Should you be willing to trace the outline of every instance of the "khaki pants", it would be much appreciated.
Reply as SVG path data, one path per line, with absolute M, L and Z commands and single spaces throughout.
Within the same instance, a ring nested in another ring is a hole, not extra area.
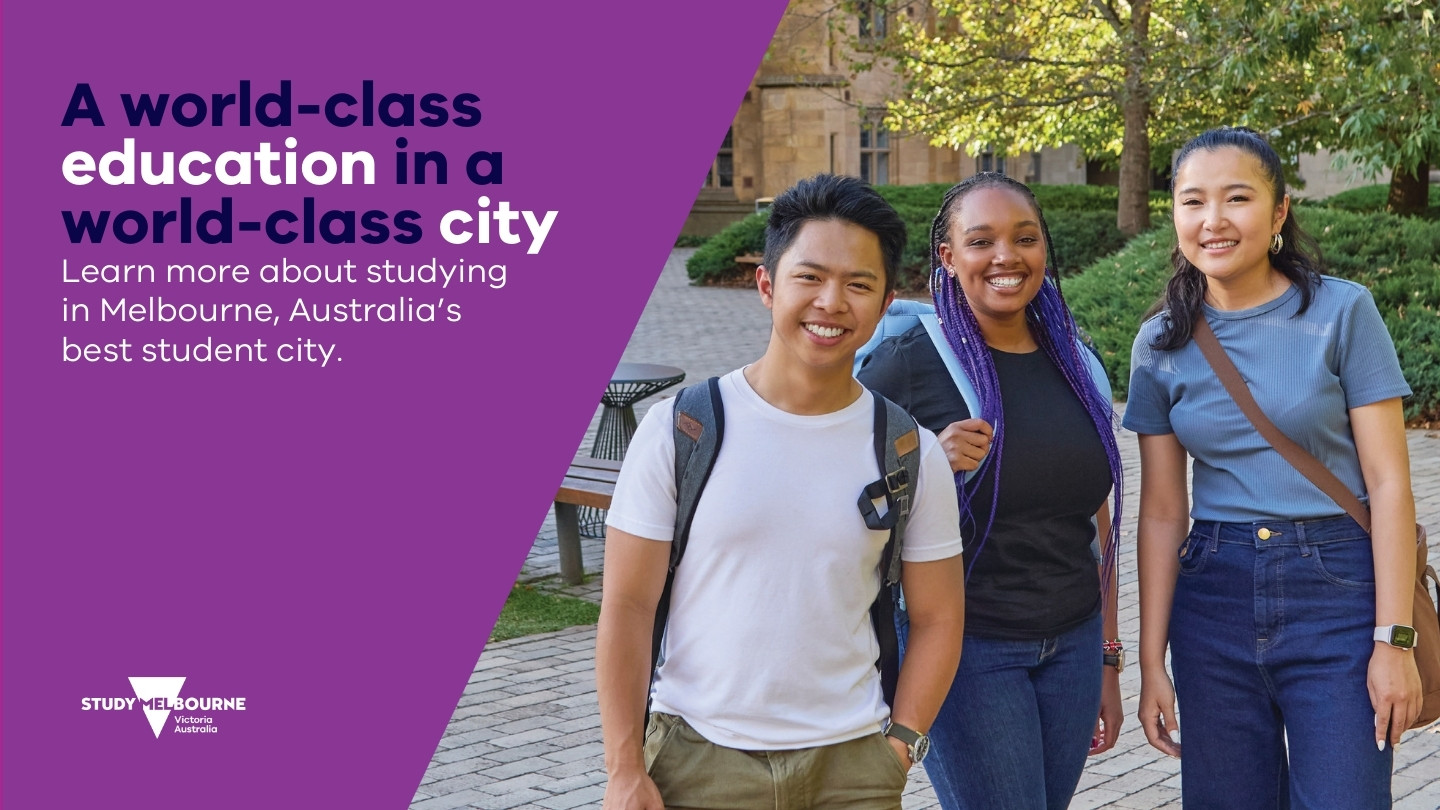
M 899 810 L 907 773 L 889 742 L 879 732 L 846 742 L 806 749 L 771 751 L 750 751 L 728 748 L 710 743 L 680 717 L 654 712 L 647 727 L 644 750 L 647 769 L 656 784 L 668 810 L 826 810 Z

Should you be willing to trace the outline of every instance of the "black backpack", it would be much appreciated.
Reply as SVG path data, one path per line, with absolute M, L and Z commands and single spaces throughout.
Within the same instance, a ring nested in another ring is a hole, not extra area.
M 869 529 L 891 531 L 880 560 L 881 586 L 870 611 L 880 650 L 877 661 L 885 702 L 893 707 L 899 668 L 899 653 L 894 614 L 899 588 L 904 530 L 909 518 L 914 484 L 919 480 L 919 436 L 916 422 L 906 411 L 873 391 L 874 404 L 874 449 L 881 477 L 864 488 L 858 499 L 858 507 Z M 681 389 L 674 402 L 675 469 L 677 512 L 666 581 L 657 606 L 652 642 L 651 674 L 658 668 L 662 640 L 666 627 L 675 572 L 684 554 L 695 510 L 717 457 L 724 433 L 724 416 L 718 377 Z M 883 497 L 888 507 L 884 516 L 879 515 L 872 501 Z

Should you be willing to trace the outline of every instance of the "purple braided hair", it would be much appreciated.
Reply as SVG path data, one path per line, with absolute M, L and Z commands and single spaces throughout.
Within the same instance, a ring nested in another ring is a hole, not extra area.
M 975 175 L 948 189 L 931 229 L 932 293 L 946 339 L 979 396 L 981 413 L 977 415 L 993 426 L 992 448 L 968 483 L 963 472 L 955 474 L 962 526 L 974 533 L 978 528 L 972 500 L 985 478 L 994 481 L 988 523 L 978 533 L 979 541 L 966 574 L 967 581 L 989 536 L 998 502 L 1000 470 L 1003 456 L 1004 424 L 1000 385 L 992 357 L 975 316 L 959 285 L 941 265 L 938 246 L 948 241 L 953 209 L 968 192 L 980 188 L 998 187 L 1016 190 L 1028 200 L 1038 216 L 1049 257 L 1044 284 L 1025 310 L 1032 334 L 1085 408 L 1102 441 L 1114 485 L 1111 527 L 1101 562 L 1101 600 L 1107 600 L 1117 572 L 1123 489 L 1123 467 L 1116 440 L 1113 405 L 1095 385 L 1078 341 L 1079 331 L 1061 293 L 1053 242 L 1039 204 L 1028 186 L 1003 174 L 990 172 Z

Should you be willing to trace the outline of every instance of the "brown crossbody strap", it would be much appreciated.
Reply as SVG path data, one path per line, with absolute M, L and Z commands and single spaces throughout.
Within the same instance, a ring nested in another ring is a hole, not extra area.
M 1368 533 L 1371 525 L 1369 509 L 1327 468 L 1311 454 L 1283 433 L 1273 424 L 1256 403 L 1241 375 L 1219 342 L 1202 313 L 1197 319 L 1192 332 L 1192 337 L 1218 377 L 1235 402 L 1264 439 L 1293 467 L 1340 506 Z

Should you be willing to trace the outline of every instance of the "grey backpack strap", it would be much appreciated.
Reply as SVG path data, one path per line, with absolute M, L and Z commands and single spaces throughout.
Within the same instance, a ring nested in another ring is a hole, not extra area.
M 909 483 L 903 499 L 897 496 L 899 507 L 894 530 L 895 543 L 886 580 L 890 584 L 899 584 L 903 539 L 913 506 L 913 498 L 919 475 L 920 460 L 918 426 L 914 419 L 903 408 L 887 399 L 883 399 L 888 413 L 887 426 L 885 470 L 904 470 Z
M 724 417 L 718 377 L 712 377 L 704 383 L 686 387 L 676 397 L 674 407 L 675 476 L 677 505 L 675 529 L 672 541 L 670 568 L 672 573 L 683 555 L 695 509 L 718 454 L 724 427 Z
M 905 410 L 877 393 L 872 392 L 875 402 L 874 441 L 877 464 L 881 472 L 881 478 L 864 488 L 857 504 L 868 527 L 875 530 L 891 530 L 891 539 L 882 562 L 882 574 L 886 585 L 895 585 L 900 580 L 903 537 L 913 503 L 914 488 L 919 476 L 919 437 L 916 422 Z M 873 502 L 883 498 L 888 508 L 883 516 L 878 513 Z
M 718 454 L 724 426 L 723 410 L 718 377 L 713 377 L 704 382 L 681 389 L 674 402 L 675 477 L 677 505 L 675 525 L 666 580 L 656 611 L 652 642 L 652 675 L 660 660 L 661 645 L 666 627 L 675 572 L 683 556 L 695 510 Z
M 915 488 L 918 482 L 920 457 L 918 428 L 914 419 L 904 410 L 877 393 L 872 392 L 874 399 L 874 447 L 880 479 L 865 487 L 857 503 L 867 526 L 873 530 L 889 529 L 890 535 L 880 559 L 881 585 L 870 612 L 878 647 L 877 667 L 879 671 L 883 697 L 888 706 L 894 707 L 900 661 L 895 609 L 901 598 L 899 585 L 902 571 L 901 557 L 905 532 L 912 507 Z M 883 498 L 887 506 L 885 516 L 878 515 L 873 502 Z

